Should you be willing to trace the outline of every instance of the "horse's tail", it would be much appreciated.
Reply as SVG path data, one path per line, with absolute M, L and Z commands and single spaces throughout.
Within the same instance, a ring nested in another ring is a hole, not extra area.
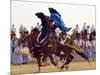
M 90 63 L 89 58 L 82 52 L 78 52 L 80 51 L 75 50 L 75 52 L 86 60 Z

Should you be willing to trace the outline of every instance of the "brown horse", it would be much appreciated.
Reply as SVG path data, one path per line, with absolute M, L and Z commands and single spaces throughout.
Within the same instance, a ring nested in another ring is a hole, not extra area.
M 65 45 L 60 44 L 57 40 L 56 43 L 56 48 L 57 52 L 55 52 L 55 43 L 54 45 L 55 41 L 52 40 L 55 39 L 54 35 L 56 34 L 52 32 L 49 32 L 51 33 L 47 35 L 46 38 L 40 47 L 35 45 L 37 44 L 38 46 L 36 39 L 38 36 L 40 32 L 40 31 L 37 30 L 39 29 L 34 29 L 34 30 L 30 35 L 31 38 L 28 38 L 32 40 L 30 41 L 35 43 L 32 44 L 32 47 L 35 47 L 31 50 L 33 50 L 33 55 L 36 57 L 39 69 L 39 73 L 40 72 L 41 60 L 41 56 L 45 57 L 44 58 L 44 59 L 48 57 L 50 58 L 51 62 L 54 66 L 56 66 L 56 62 L 55 64 L 53 57 L 52 58 L 52 54 L 55 54 L 59 56 L 60 57 L 62 57 L 62 54 L 59 52 L 63 51 L 65 55 L 64 56 L 63 58 L 67 61 L 60 67 L 60 69 L 64 69 L 62 68 L 67 64 L 68 64 L 72 61 L 73 57 L 71 54 L 74 49 L 76 53 L 81 56 L 87 60 L 89 59 L 81 52 L 78 52 L 80 51 L 76 48 L 71 46 Z M 30 43 L 29 46 L 31 46 Z M 40 54 L 43 53 L 43 55 Z
M 31 51 L 29 52 L 33 53 L 33 56 L 37 59 L 38 67 L 39 68 L 38 72 L 40 72 L 41 62 L 41 58 L 43 55 L 44 59 L 48 57 L 50 58 L 51 62 L 54 66 L 56 66 L 56 62 L 55 64 L 53 57 L 52 58 L 52 54 L 55 54 L 59 56 L 60 57 L 62 57 L 62 54 L 59 52 L 63 51 L 64 53 L 64 57 L 62 58 L 66 59 L 66 62 L 59 68 L 61 69 L 67 64 L 68 64 L 72 61 L 73 57 L 71 54 L 74 49 L 76 53 L 81 56 L 87 60 L 89 59 L 81 52 L 77 50 L 77 48 L 71 46 L 65 45 L 63 45 L 57 41 L 56 36 L 55 34 L 57 33 L 53 32 L 51 28 L 52 28 L 52 23 L 49 18 L 50 17 L 43 15 L 42 14 L 42 18 L 44 16 L 44 19 L 46 20 L 40 20 L 45 22 L 42 22 L 47 25 L 47 28 L 49 33 L 47 33 L 47 35 L 43 38 L 45 39 L 42 38 L 43 41 L 40 43 L 38 43 L 36 39 L 37 39 L 37 38 L 40 33 L 41 32 L 37 29 L 36 28 L 34 29 L 33 30 L 26 39 L 29 47 Z M 42 19 L 41 16 L 38 18 Z
M 55 31 L 52 30 L 52 24 L 46 16 L 46 18 L 47 24 L 49 32 L 49 34 L 47 36 L 47 43 L 44 47 L 43 49 L 42 47 L 42 52 L 44 49 L 45 56 L 43 57 L 48 57 L 49 56 L 51 60 L 51 63 L 55 65 L 56 65 L 51 55 L 53 54 L 53 53 L 57 55 L 61 58 L 64 58 L 66 61 L 60 68 L 61 71 L 66 64 L 68 65 L 72 60 L 74 57 L 70 54 L 74 51 L 79 55 L 85 59 L 89 62 L 89 60 L 87 56 L 86 57 L 82 51 L 81 53 L 81 50 L 76 47 L 67 45 L 64 45 L 60 43 L 59 42 L 57 39 Z M 65 55 L 63 55 L 62 56 L 61 51 L 63 51 Z

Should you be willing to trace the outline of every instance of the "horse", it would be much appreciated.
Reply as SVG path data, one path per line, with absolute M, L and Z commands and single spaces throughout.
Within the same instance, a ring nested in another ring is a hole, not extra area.
M 53 43 L 55 42 L 52 42 L 52 38 L 53 39 L 51 35 L 53 35 L 51 33 L 51 29 L 52 25 L 51 27 L 51 22 L 48 16 L 45 16 L 41 13 L 38 13 L 36 14 L 40 16 L 38 16 L 41 20 L 41 21 L 45 21 L 43 23 L 47 24 L 48 30 L 49 33 L 47 35 L 44 41 L 44 38 L 42 41 L 44 42 L 39 41 L 42 43 L 40 44 L 36 41 L 38 40 L 36 40 L 40 33 L 41 32 L 37 30 L 39 29 L 34 28 L 36 29 L 33 29 L 32 33 L 29 34 L 31 35 L 29 35 L 27 40 L 30 50 L 32 50 L 34 56 L 36 57 L 39 69 L 38 72 L 40 72 L 41 60 L 41 53 L 45 54 L 43 55 L 44 59 L 48 57 L 51 59 L 51 62 L 55 67 L 56 65 L 52 56 L 52 55 L 54 52 L 54 47 L 56 47 L 52 45 L 55 45 Z M 45 17 L 43 18 L 43 15 Z M 44 20 L 42 19 L 44 19 L 46 19 Z M 42 15 L 42 18 L 41 16 Z
M 22 39 L 25 42 L 26 41 L 30 50 L 30 52 L 33 55 L 33 57 L 35 57 L 37 59 L 38 67 L 39 69 L 38 69 L 38 72 L 40 72 L 40 67 L 41 67 L 41 57 L 43 56 L 45 60 L 46 57 L 49 57 L 51 59 L 51 63 L 55 65 L 55 63 L 51 55 L 52 55 L 52 53 L 54 53 L 53 48 L 50 47 L 50 44 L 53 43 L 50 41 L 50 39 L 48 41 L 49 35 L 46 36 L 46 38 L 41 39 L 41 41 L 40 41 L 41 43 L 40 43 L 37 41 L 37 39 L 39 35 L 41 33 L 41 31 L 39 31 L 37 28 L 34 28 L 32 31 L 27 37 L 25 37 L 23 36 L 23 39 Z M 50 25 L 49 25 L 50 23 L 48 22 L 49 21 L 49 17 L 45 16 L 45 18 L 46 20 L 44 20 L 44 22 L 46 22 L 49 23 L 49 24 L 47 24 L 49 30 L 50 29 Z M 41 38 L 41 37 L 39 39 Z M 43 20 L 42 21 L 43 21 Z M 48 31 L 49 32 L 49 31 Z M 48 33 L 49 34 L 49 33 Z M 43 54 L 42 54 L 43 53 Z
M 44 54 L 48 54 L 44 56 L 48 57 L 47 56 L 49 55 L 50 56 L 54 53 L 55 54 L 59 56 L 59 57 L 63 56 L 59 53 L 62 51 L 63 51 L 65 55 L 64 59 L 65 57 L 67 61 L 66 60 L 66 64 L 68 64 L 72 61 L 73 57 L 71 54 L 73 50 L 79 55 L 88 61 L 89 61 L 87 57 L 88 56 L 86 56 L 78 49 L 76 47 L 65 45 L 60 44 L 56 39 L 56 35 L 54 34 L 56 34 L 54 30 L 52 30 L 53 26 L 50 18 L 46 16 L 42 13 L 37 13 L 39 19 L 40 17 L 42 24 L 46 24 L 47 26 L 48 33 L 49 31 L 47 38 L 48 36 L 49 45 L 51 42 L 51 45 L 48 49 L 48 43 L 45 47 L 44 45 L 45 49 L 43 47 L 44 52 L 47 52 Z M 52 63 L 55 65 L 56 65 L 53 60 L 52 57 L 50 57 Z M 57 54 L 55 51 L 55 50 L 58 52 Z M 63 64 L 61 67 L 61 69 L 63 65 L 64 66 Z M 43 17 L 44 17 L 44 18 L 43 19 Z M 45 19 L 45 20 L 44 21 L 44 19 Z
M 59 52 L 63 51 L 65 55 L 64 55 L 63 59 L 64 57 L 67 61 L 59 68 L 62 69 L 63 69 L 63 65 L 64 67 L 65 65 L 70 63 L 72 61 L 73 57 L 71 54 L 73 50 L 75 51 L 80 55 L 87 60 L 89 59 L 83 54 L 83 53 L 78 51 L 77 48 L 72 47 L 67 45 L 63 45 L 58 42 L 55 37 L 56 37 L 55 33 L 56 34 L 53 30 L 52 32 L 52 26 L 53 26 L 51 21 L 49 17 L 44 15 L 45 14 L 39 13 L 38 12 L 39 16 L 39 20 L 40 18 L 43 23 L 42 22 L 42 24 L 44 27 L 43 22 L 45 24 L 47 25 L 47 33 L 44 38 L 43 37 L 41 41 L 39 42 L 41 42 L 40 44 L 37 40 L 37 38 L 41 32 L 42 31 L 40 31 L 37 29 L 36 28 L 34 29 L 33 30 L 29 35 L 27 38 L 27 40 L 30 50 L 32 50 L 33 55 L 34 55 L 37 60 L 38 66 L 38 72 L 40 72 L 41 62 L 41 56 L 45 57 L 44 58 L 44 59 L 48 57 L 50 58 L 51 62 L 54 66 L 58 66 L 57 65 L 54 61 L 53 56 L 52 58 L 52 54 L 55 54 L 59 56 L 60 57 L 63 55 Z M 41 19 L 46 19 L 44 20 Z M 42 18 L 41 16 L 42 14 Z M 41 38 L 40 36 L 39 38 Z M 44 54 L 41 54 L 42 53 Z

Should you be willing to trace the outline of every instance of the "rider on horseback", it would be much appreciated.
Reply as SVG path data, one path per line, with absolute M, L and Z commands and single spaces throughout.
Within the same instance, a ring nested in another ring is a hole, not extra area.
M 57 11 L 53 8 L 48 8 L 51 15 L 50 16 L 54 23 L 54 27 L 56 30 L 57 26 L 62 32 L 67 32 L 71 30 L 71 28 L 69 28 L 65 27 L 65 25 L 62 19 L 60 14 L 57 12 L 59 11 Z
M 41 21 L 41 24 L 42 28 L 40 33 L 37 39 L 38 42 L 42 42 L 44 38 L 45 40 L 46 36 L 46 35 L 50 33 L 51 29 L 50 30 L 51 26 L 50 28 L 51 24 L 51 22 L 52 22 L 48 16 L 44 15 L 44 13 L 40 12 L 39 12 L 35 14 Z
M 39 12 L 35 14 L 39 19 L 40 17 L 42 24 L 41 22 L 42 27 L 40 35 L 38 39 L 39 42 L 39 38 L 40 40 L 40 41 L 46 36 L 48 31 L 47 26 L 47 25 L 44 14 L 41 12 Z M 42 38 L 40 38 L 40 37 L 41 37 Z

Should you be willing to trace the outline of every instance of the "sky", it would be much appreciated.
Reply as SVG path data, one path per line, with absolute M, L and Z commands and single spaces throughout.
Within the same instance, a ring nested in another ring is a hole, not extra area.
M 35 13 L 40 12 L 42 12 L 47 15 L 50 16 L 50 14 L 48 10 L 49 7 L 52 7 L 56 9 L 61 15 L 66 27 L 70 27 L 74 28 L 76 25 L 77 24 L 79 25 L 80 29 L 81 30 L 83 26 L 84 22 L 86 22 L 86 24 L 91 26 L 93 23 L 95 26 L 95 6 L 84 5 L 68 4 L 64 4 L 50 3 L 32 2 L 16 1 L 12 1 L 11 4 L 11 25 L 14 24 L 16 28 L 17 31 L 16 31 L 18 38 L 19 36 L 19 28 L 21 24 L 25 26 L 26 26 L 26 27 L 30 32 L 31 26 L 35 27 L 37 24 L 38 21 L 41 25 L 41 21 L 35 16 Z M 71 32 L 70 30 L 69 34 Z

